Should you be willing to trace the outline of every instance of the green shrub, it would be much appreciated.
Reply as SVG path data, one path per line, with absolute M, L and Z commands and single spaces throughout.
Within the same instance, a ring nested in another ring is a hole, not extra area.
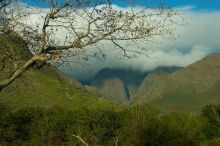
M 220 104 L 216 105 L 209 105 L 205 106 L 202 110 L 202 117 L 204 118 L 205 122 L 203 130 L 204 133 L 209 140 L 212 139 L 220 137 Z
M 220 146 L 220 138 L 215 138 L 213 139 L 208 142 L 208 146 Z
M 214 106 L 210 105 L 203 108 L 201 117 L 194 115 L 175 113 L 163 113 L 145 104 L 130 107 L 119 111 L 111 107 L 81 108 L 74 110 L 68 110 L 64 108 L 56 107 L 47 109 L 45 108 L 40 108 L 26 107 L 12 113 L 7 106 L 0 105 L 0 145 L 36 146 L 41 145 L 49 146 L 54 145 L 64 146 L 73 145 L 82 145 L 82 142 L 72 135 L 80 136 L 84 141 L 90 145 L 109 146 L 113 146 L 117 144 L 121 146 L 133 145 L 134 146 L 213 146 L 218 146 L 220 141 L 219 136 L 219 121 L 218 119 L 220 106 Z
M 172 114 L 162 114 L 158 111 L 146 105 L 141 105 L 135 106 L 128 110 L 129 114 L 125 117 L 127 118 L 126 125 L 123 133 L 129 140 L 127 144 L 132 144 L 136 146 L 199 146 L 202 138 L 203 138 L 201 132 L 202 127 L 202 123 L 199 117 L 182 114 L 170 113 Z

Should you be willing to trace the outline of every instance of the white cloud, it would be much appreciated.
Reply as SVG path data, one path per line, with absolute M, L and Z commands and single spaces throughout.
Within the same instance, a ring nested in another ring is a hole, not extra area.
M 88 70 L 92 70 L 92 72 L 87 71 L 82 68 L 78 70 L 69 72 L 68 69 L 65 69 L 66 72 L 73 75 L 80 79 L 86 79 L 90 78 L 96 74 L 96 72 L 102 68 L 129 68 L 129 67 L 143 71 L 151 70 L 159 66 L 177 66 L 184 67 L 189 65 L 203 58 L 209 54 L 214 53 L 220 53 L 220 12 L 216 11 L 217 12 L 200 12 L 192 11 L 191 9 L 187 9 L 186 14 L 186 19 L 185 21 L 187 24 L 183 26 L 178 26 L 175 31 L 179 36 L 178 39 L 174 41 L 170 40 L 161 40 L 159 44 L 152 44 L 149 46 L 147 46 L 149 53 L 149 58 L 143 56 L 133 59 L 124 59 L 126 60 L 115 59 L 114 54 L 109 53 L 108 59 L 104 62 L 99 62 L 94 64 L 92 63 L 88 66 Z
M 179 36 L 177 40 L 156 40 L 161 43 L 149 44 L 140 44 L 146 47 L 150 57 L 140 56 L 138 58 L 126 59 L 115 59 L 118 52 L 114 49 L 115 47 L 107 42 L 103 42 L 101 46 L 105 49 L 112 50 L 108 52 L 107 59 L 103 62 L 97 62 L 97 60 L 91 59 L 87 66 L 83 67 L 81 65 L 71 64 L 67 67 L 65 66 L 61 68 L 64 72 L 74 76 L 79 79 L 87 79 L 91 78 L 102 68 L 132 68 L 143 71 L 151 70 L 159 66 L 179 66 L 184 67 L 197 61 L 201 59 L 211 53 L 220 52 L 220 11 L 210 11 L 212 12 L 204 11 L 193 11 L 192 6 L 184 7 L 185 15 L 186 18 L 184 26 L 180 25 L 175 27 L 175 33 Z M 42 19 L 38 15 L 34 15 L 28 20 L 32 23 L 40 22 Z M 119 10 L 126 10 L 125 8 L 114 7 Z M 59 36 L 63 36 L 63 32 L 59 32 Z

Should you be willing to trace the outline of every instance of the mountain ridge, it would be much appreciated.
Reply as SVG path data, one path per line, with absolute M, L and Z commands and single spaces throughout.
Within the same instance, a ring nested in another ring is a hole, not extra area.
M 143 80 L 139 81 L 139 84 L 127 82 L 122 77 L 131 77 L 127 80 L 134 80 L 141 74 L 135 74 L 138 76 L 134 76 L 134 73 L 128 73 L 133 71 L 129 70 L 125 71 L 122 69 L 104 69 L 97 73 L 97 74 L 87 87 L 88 88 L 95 90 L 97 94 L 102 95 L 111 99 L 115 100 L 115 96 L 115 95 L 120 96 L 121 99 L 126 99 L 124 104 L 139 104 L 145 102 L 147 102 L 163 110 L 181 110 L 185 111 L 188 108 L 193 111 L 197 111 L 203 105 L 216 101 L 220 101 L 220 93 L 216 93 L 220 90 L 220 54 L 211 54 L 196 62 L 184 68 L 180 67 L 159 67 L 152 71 L 143 73 Z M 105 91 L 103 94 L 103 88 L 104 88 L 112 91 L 106 94 Z M 193 101 L 199 104 L 194 107 L 193 108 Z M 111 92 L 123 93 L 124 94 L 111 94 Z M 121 78 L 120 73 L 116 72 L 118 71 L 123 73 Z M 130 98 L 125 94 L 124 93 L 129 93 Z M 213 97 L 212 99 L 209 99 L 209 95 Z M 123 100 L 120 100 L 120 103 L 123 103 Z M 111 83 L 113 80 L 114 77 L 114 83 Z M 108 95 L 114 95 L 114 97 Z M 201 96 L 202 100 L 199 99 Z
M 154 74 L 146 77 L 143 83 L 138 92 L 138 97 L 136 98 L 136 102 L 139 103 L 146 101 L 162 109 L 168 109 L 172 111 L 176 109 L 181 110 L 187 110 L 187 108 L 193 110 L 198 110 L 203 105 L 211 103 L 214 101 L 220 102 L 220 93 L 218 92 L 220 89 L 219 83 L 220 81 L 220 54 L 211 54 L 201 60 L 194 63 L 185 68 L 181 69 L 169 74 L 157 75 Z M 212 100 L 209 96 L 213 96 Z M 154 85 L 150 85 L 151 82 Z

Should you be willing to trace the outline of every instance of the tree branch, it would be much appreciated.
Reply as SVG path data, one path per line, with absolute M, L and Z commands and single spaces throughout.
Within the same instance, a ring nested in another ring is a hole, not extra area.
M 48 58 L 44 56 L 40 56 L 36 55 L 34 56 L 30 59 L 20 68 L 15 71 L 12 75 L 12 76 L 0 83 L 0 91 L 4 88 L 11 84 L 15 79 L 21 75 L 26 71 L 27 71 L 30 66 L 37 61 L 46 61 Z

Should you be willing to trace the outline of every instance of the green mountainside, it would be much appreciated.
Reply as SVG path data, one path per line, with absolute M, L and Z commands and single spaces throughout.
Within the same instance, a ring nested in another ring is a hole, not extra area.
M 50 107 L 55 106 L 62 106 L 71 109 L 75 109 L 81 107 L 112 106 L 116 106 L 116 104 L 108 100 L 94 94 L 88 91 L 76 80 L 72 79 L 58 71 L 54 68 L 48 65 L 47 65 L 42 68 L 38 69 L 34 67 L 31 68 L 11 84 L 0 92 L 0 103 L 6 104 L 12 108 L 17 109 L 26 106 Z M 16 58 L 26 59 L 24 55 L 28 56 L 28 52 L 24 48 L 23 46 L 13 42 L 6 37 L 7 36 L 0 35 L 0 48 L 1 54 L 8 50 L 13 53 L 16 54 Z M 9 66 L 6 61 L 5 69 L 0 72 L 0 82 L 9 75 L 9 70 L 10 72 Z
M 182 111 L 196 111 L 200 109 L 204 105 L 211 103 L 220 103 L 220 54 L 213 54 L 215 55 L 210 55 L 203 59 L 183 69 L 178 70 L 172 73 L 164 73 L 162 72 L 158 74 L 153 73 L 146 77 L 142 83 L 137 95 L 138 96 L 135 100 L 136 103 L 141 103 L 146 101 L 155 106 L 161 109 L 165 109 L 171 111 L 181 110 Z

